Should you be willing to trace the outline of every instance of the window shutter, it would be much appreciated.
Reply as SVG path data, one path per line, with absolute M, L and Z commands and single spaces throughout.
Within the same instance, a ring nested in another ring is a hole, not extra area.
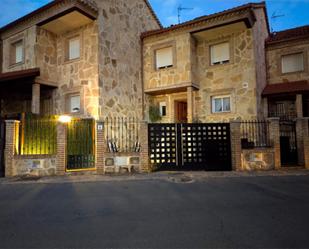
M 71 96 L 70 99 L 70 112 L 73 113 L 80 112 L 80 96 L 78 95 L 74 96 Z
M 229 43 L 225 42 L 227 43 L 223 43 L 211 46 L 211 63 L 212 65 L 227 61 L 231 60 L 230 59 L 230 50 Z
M 23 46 L 22 42 L 18 42 L 17 44 L 16 42 L 15 49 L 15 62 L 18 63 L 22 62 L 23 60 Z
M 79 38 L 74 38 L 69 41 L 69 58 L 70 60 L 79 58 L 80 56 L 80 42 Z
M 156 51 L 156 65 L 158 69 L 161 68 L 171 66 L 173 65 L 173 51 L 172 47 L 167 47 L 169 48 L 160 49 Z
M 293 72 L 302 71 L 304 70 L 304 60 L 303 53 L 298 53 L 296 54 L 286 55 L 282 57 L 282 73 L 289 73 Z

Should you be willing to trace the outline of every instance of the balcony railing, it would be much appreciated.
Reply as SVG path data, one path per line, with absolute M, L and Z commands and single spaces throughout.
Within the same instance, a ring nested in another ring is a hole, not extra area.
M 292 120 L 296 118 L 297 118 L 297 113 L 295 112 L 269 112 L 269 115 L 267 116 L 272 117 L 277 117 L 281 119 L 282 120 Z

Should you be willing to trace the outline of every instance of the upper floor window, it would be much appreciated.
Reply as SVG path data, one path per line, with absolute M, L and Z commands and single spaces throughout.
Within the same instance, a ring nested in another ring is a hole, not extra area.
M 282 62 L 282 73 L 286 73 L 299 72 L 304 70 L 304 54 L 302 53 L 296 53 L 294 54 L 286 55 L 282 56 L 281 60 Z
M 171 67 L 173 66 L 173 49 L 172 47 L 169 47 L 165 48 L 156 50 L 156 67 L 157 69 L 161 69 Z
M 22 63 L 24 59 L 24 51 L 23 42 L 24 41 L 20 40 L 11 45 L 11 64 L 13 64 Z
M 210 46 L 211 61 L 211 65 L 225 64 L 230 62 L 230 46 L 228 42 L 218 44 Z
M 231 97 L 229 96 L 216 96 L 212 98 L 212 112 L 214 113 L 218 113 L 231 112 Z
M 78 36 L 70 39 L 69 38 L 68 45 L 68 60 L 72 60 L 80 58 L 80 37 Z

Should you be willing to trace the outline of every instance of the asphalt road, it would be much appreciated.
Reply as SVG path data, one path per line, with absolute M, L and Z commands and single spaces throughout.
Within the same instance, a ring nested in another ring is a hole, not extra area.
M 0 248 L 203 248 L 207 247 L 260 248 L 293 248 L 298 247 L 309 248 L 309 176 L 289 176 L 287 177 L 253 177 L 231 178 L 212 178 L 197 182 L 184 184 L 159 180 L 112 182 L 75 183 L 49 184 L 16 184 L 0 185 Z

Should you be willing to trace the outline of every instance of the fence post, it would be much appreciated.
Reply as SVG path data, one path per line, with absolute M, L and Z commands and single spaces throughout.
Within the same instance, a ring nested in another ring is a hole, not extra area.
M 106 142 L 105 144 L 104 129 L 105 129 L 103 121 L 96 121 L 96 137 L 95 142 L 96 140 L 96 147 L 95 145 L 96 151 L 96 169 L 98 174 L 104 174 L 104 156 L 105 148 Z
M 241 133 L 240 129 L 241 127 L 241 123 L 238 121 L 232 121 L 230 124 L 231 142 L 231 146 L 232 164 L 232 169 L 238 171 L 242 170 L 241 159 Z
M 6 134 L 5 139 L 6 137 L 5 144 L 5 177 L 13 177 L 14 175 L 14 156 L 16 153 L 16 146 L 18 143 L 18 133 L 20 121 L 12 120 L 6 120 Z
M 297 147 L 298 161 L 298 165 L 303 166 L 305 165 L 304 144 L 305 137 L 306 131 L 306 126 L 308 127 L 308 120 L 303 119 L 305 118 L 297 118 L 296 121 L 296 135 Z M 306 120 L 307 122 L 307 126 L 306 124 L 305 126 Z
M 150 171 L 149 154 L 149 150 L 148 131 L 148 124 L 146 121 L 142 121 L 140 125 L 140 135 L 141 151 L 140 155 L 141 159 L 140 160 L 141 166 L 140 171 L 143 172 L 148 172 Z
M 309 118 L 303 118 L 303 123 L 302 121 L 303 127 L 302 126 L 303 135 L 303 145 L 304 161 L 304 165 L 306 169 L 309 169 Z
M 67 124 L 61 123 L 59 122 L 57 125 L 57 147 L 56 166 L 56 174 L 62 176 L 60 175 L 65 175 L 66 168 L 67 152 Z
M 280 118 L 269 118 L 268 120 L 270 123 L 269 130 L 270 128 L 270 138 L 273 144 L 275 161 L 275 169 L 280 169 L 281 167 L 281 158 L 280 139 Z

